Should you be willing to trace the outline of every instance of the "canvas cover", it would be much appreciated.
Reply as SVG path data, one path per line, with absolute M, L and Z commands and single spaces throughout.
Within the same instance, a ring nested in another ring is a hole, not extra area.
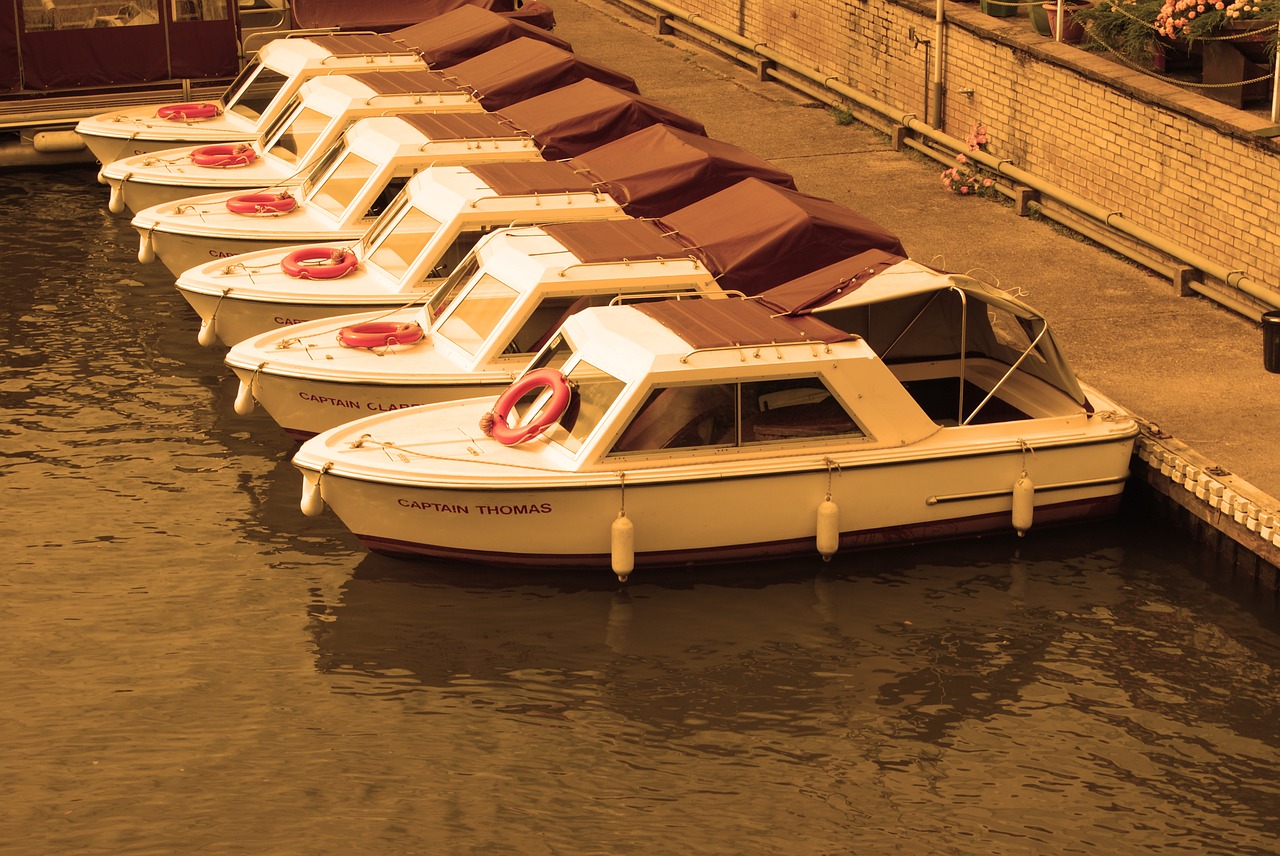
M 532 97 L 586 79 L 593 79 L 630 92 L 639 91 L 635 81 L 628 76 L 536 39 L 519 38 L 450 67 L 444 73 L 480 94 L 482 106 L 491 111 L 496 111 Z
M 470 167 L 471 172 L 498 195 L 506 197 L 511 196 L 544 195 L 566 193 L 588 193 L 597 189 L 589 177 L 573 169 L 565 162 L 528 161 L 507 163 L 499 162 L 479 164 Z
M 376 94 L 389 96 L 413 94 L 446 93 L 456 93 L 460 91 L 456 85 L 438 73 L 430 70 L 421 69 L 409 71 L 379 71 L 362 73 L 359 77 L 360 83 Z
M 873 277 L 902 262 L 905 257 L 884 250 L 874 249 L 850 257 L 770 289 L 760 295 L 760 300 L 776 312 L 787 314 L 797 314 L 837 299 L 856 290 Z
M 731 144 L 664 124 L 655 124 L 588 151 L 568 161 L 571 166 L 594 179 L 599 187 L 621 203 L 633 217 L 660 217 L 727 188 L 746 178 L 753 177 L 794 191 L 795 187 L 793 176 L 764 159 Z
M 553 160 L 573 157 L 647 127 L 660 123 L 695 134 L 706 134 L 702 123 L 632 91 L 621 89 L 592 78 L 587 78 L 521 101 L 502 109 L 501 114 L 515 125 L 529 132 L 540 145 L 544 157 Z
M 465 5 L 429 20 L 390 33 L 397 42 L 415 50 L 431 67 L 446 68 L 479 55 L 515 39 L 524 37 L 540 40 L 566 51 L 572 51 L 570 43 L 553 35 L 548 31 L 476 5 Z
M 753 295 L 869 249 L 879 249 L 906 256 L 899 239 L 879 225 L 839 203 L 784 188 L 753 177 L 661 218 L 662 225 L 690 247 L 718 277 L 721 287 Z
M 519 139 L 527 136 L 513 128 L 500 117 L 486 113 L 450 113 L 416 114 L 401 114 L 397 117 L 432 141 L 449 140 L 466 140 Z
M 214 0 L 189 6 L 151 0 L 127 4 L 66 4 L 30 2 L 14 3 L 8 14 L 0 15 L 0 91 L 94 90 L 109 87 L 126 87 L 158 81 L 188 79 L 198 82 L 231 78 L 240 70 L 236 0 Z
M 737 299 L 706 299 L 702 300 L 670 300 L 635 303 L 634 308 L 651 317 L 678 335 L 696 349 L 741 346 L 749 347 L 780 343 L 812 341 L 828 343 L 849 340 L 855 337 L 812 316 L 776 316 L 757 301 Z

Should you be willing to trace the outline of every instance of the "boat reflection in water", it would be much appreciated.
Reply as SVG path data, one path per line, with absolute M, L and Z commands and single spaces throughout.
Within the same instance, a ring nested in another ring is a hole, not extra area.
M 654 572 L 620 590 L 573 575 L 530 584 L 527 577 L 439 564 L 413 565 L 373 555 L 363 560 L 333 606 L 314 617 L 318 667 L 337 693 L 398 706 L 405 714 L 429 716 L 443 754 L 431 764 L 477 772 L 475 753 L 483 751 L 494 788 L 518 785 L 529 777 L 554 785 L 579 831 L 592 829 L 623 809 L 646 813 L 634 830 L 639 846 L 663 841 L 663 824 L 732 805 L 734 817 L 759 817 L 765 850 L 801 834 L 808 852 L 838 852 L 842 835 L 873 852 L 912 852 L 938 834 L 1016 842 L 996 852 L 1054 852 L 1066 842 L 1088 842 L 1122 852 L 1173 843 L 1206 853 L 1228 842 L 1254 853 L 1274 816 L 1275 729 L 1254 716 L 1274 709 L 1274 639 L 1250 639 L 1246 625 L 1209 627 L 1200 609 L 1215 599 L 1176 571 L 1178 545 L 1159 557 L 1107 526 L 1076 532 L 911 549 L 723 570 L 694 583 L 678 572 Z M 459 811 L 479 810 L 460 796 Z

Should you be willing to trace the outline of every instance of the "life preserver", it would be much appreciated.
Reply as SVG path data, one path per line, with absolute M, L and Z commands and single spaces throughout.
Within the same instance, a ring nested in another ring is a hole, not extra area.
M 356 255 L 349 249 L 335 249 L 324 247 L 305 247 L 288 253 L 281 261 L 282 270 L 291 277 L 305 279 L 333 279 L 341 277 L 353 270 L 359 264 Z
M 505 445 L 516 445 L 535 438 L 564 415 L 571 398 L 571 389 L 564 375 L 555 369 L 540 369 L 528 373 L 517 380 L 502 393 L 492 409 L 481 421 L 481 427 L 485 434 Z M 544 387 L 550 389 L 551 394 L 540 410 L 523 425 L 514 428 L 509 426 L 507 420 L 511 409 L 518 400 L 530 391 Z
M 194 150 L 191 155 L 192 162 L 200 166 L 224 168 L 244 166 L 256 160 L 258 154 L 253 147 L 246 143 L 204 146 Z
M 418 323 L 368 322 L 342 328 L 338 335 L 339 342 L 346 347 L 361 348 L 370 348 L 385 347 L 396 344 L 411 344 L 421 339 L 425 333 Z
M 202 103 L 186 103 L 170 105 L 159 108 L 156 115 L 160 118 L 172 121 L 184 121 L 208 119 L 218 116 L 221 112 L 216 104 L 206 102 Z
M 271 215 L 288 213 L 296 208 L 297 200 L 286 192 L 277 194 L 263 193 L 246 194 L 234 197 L 226 201 L 226 208 L 235 213 L 245 215 Z

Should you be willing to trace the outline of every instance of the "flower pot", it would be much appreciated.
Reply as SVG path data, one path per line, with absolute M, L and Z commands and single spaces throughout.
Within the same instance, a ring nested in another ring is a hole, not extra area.
M 1084 29 L 1082 24 L 1073 18 L 1073 9 L 1092 7 L 1093 3 L 1064 3 L 1063 14 L 1063 28 L 1060 39 L 1057 30 L 1057 3 L 1045 3 L 1042 7 L 1047 14 L 1051 35 L 1056 39 L 1067 44 L 1078 44 L 1084 38 Z
M 980 10 L 989 16 L 998 17 L 1010 17 L 1016 15 L 1018 7 L 1015 0 L 979 0 Z
M 1049 21 L 1049 14 L 1047 11 L 1047 6 L 1034 3 L 1028 7 L 1028 13 L 1034 30 L 1040 35 L 1048 37 L 1052 36 L 1052 32 Z

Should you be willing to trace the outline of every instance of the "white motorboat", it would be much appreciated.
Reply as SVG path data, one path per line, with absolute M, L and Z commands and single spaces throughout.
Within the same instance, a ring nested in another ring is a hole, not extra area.
M 902 253 L 899 239 L 854 212 L 834 203 L 751 178 L 657 220 L 632 219 L 557 224 L 497 231 L 479 243 L 473 253 L 420 308 L 335 317 L 286 327 L 238 343 L 224 358 L 241 382 L 234 407 L 248 414 L 258 402 L 290 436 L 306 437 L 363 414 L 476 395 L 505 386 L 518 374 L 567 316 L 586 306 L 682 294 L 732 292 L 755 294 L 830 262 L 873 248 Z
M 469 5 L 450 11 L 429 20 L 385 34 L 362 33 L 300 34 L 269 41 L 258 50 L 220 97 L 211 101 L 181 104 L 152 104 L 114 110 L 78 121 L 76 131 L 104 167 L 117 159 L 184 146 L 233 144 L 258 139 L 278 118 L 306 81 L 318 76 L 376 71 L 450 67 L 520 37 L 539 40 L 564 50 L 570 50 L 568 43 L 546 31 L 487 9 Z
M 1015 297 L 967 277 L 940 273 L 913 262 L 875 254 L 844 261 L 803 279 L 806 296 L 784 289 L 781 301 L 724 297 L 590 308 L 571 316 L 526 372 L 500 394 L 379 413 L 335 427 L 303 443 L 293 460 L 303 475 L 302 508 L 314 516 L 327 505 L 369 549 L 386 554 L 468 561 L 488 566 L 609 568 L 624 580 L 636 567 L 810 555 L 829 558 L 839 550 L 1013 532 L 1106 517 L 1118 509 L 1138 428 L 1132 416 L 1073 376 L 1042 317 Z
M 646 98 L 589 78 L 519 102 L 499 112 L 475 114 L 425 114 L 364 118 L 354 123 L 297 185 L 288 184 L 262 190 L 267 194 L 288 194 L 292 201 L 287 212 L 233 210 L 241 191 L 204 195 L 142 209 L 131 222 L 140 235 L 139 260 L 145 262 L 159 257 L 176 276 L 196 265 L 249 252 L 309 243 L 359 241 L 412 175 L 426 167 L 570 157 L 659 121 L 700 131 L 701 124 Z
M 109 211 L 118 214 L 215 193 L 238 193 L 247 197 L 241 201 L 255 210 L 259 204 L 284 214 L 292 197 L 273 188 L 296 183 L 319 158 L 335 145 L 344 130 L 361 118 L 394 114 L 458 112 L 483 112 L 478 99 L 471 90 L 448 80 L 439 72 L 424 69 L 412 71 L 368 72 L 357 75 L 329 75 L 304 82 L 298 93 L 257 140 L 231 144 L 178 147 L 115 160 L 101 169 L 101 176 L 110 188 Z
M 752 176 L 794 189 L 791 175 L 741 148 L 659 123 L 565 161 L 500 163 L 450 167 L 429 167 L 418 173 L 360 241 L 250 253 L 188 269 L 178 277 L 176 287 L 201 317 L 199 341 L 207 346 L 219 342 L 228 346 L 288 324 L 350 313 L 399 309 L 430 295 L 484 234 L 501 227 L 585 220 L 662 216 Z M 352 266 L 334 269 L 326 263 L 349 250 Z M 327 265 L 299 264 L 296 260 L 314 255 Z

